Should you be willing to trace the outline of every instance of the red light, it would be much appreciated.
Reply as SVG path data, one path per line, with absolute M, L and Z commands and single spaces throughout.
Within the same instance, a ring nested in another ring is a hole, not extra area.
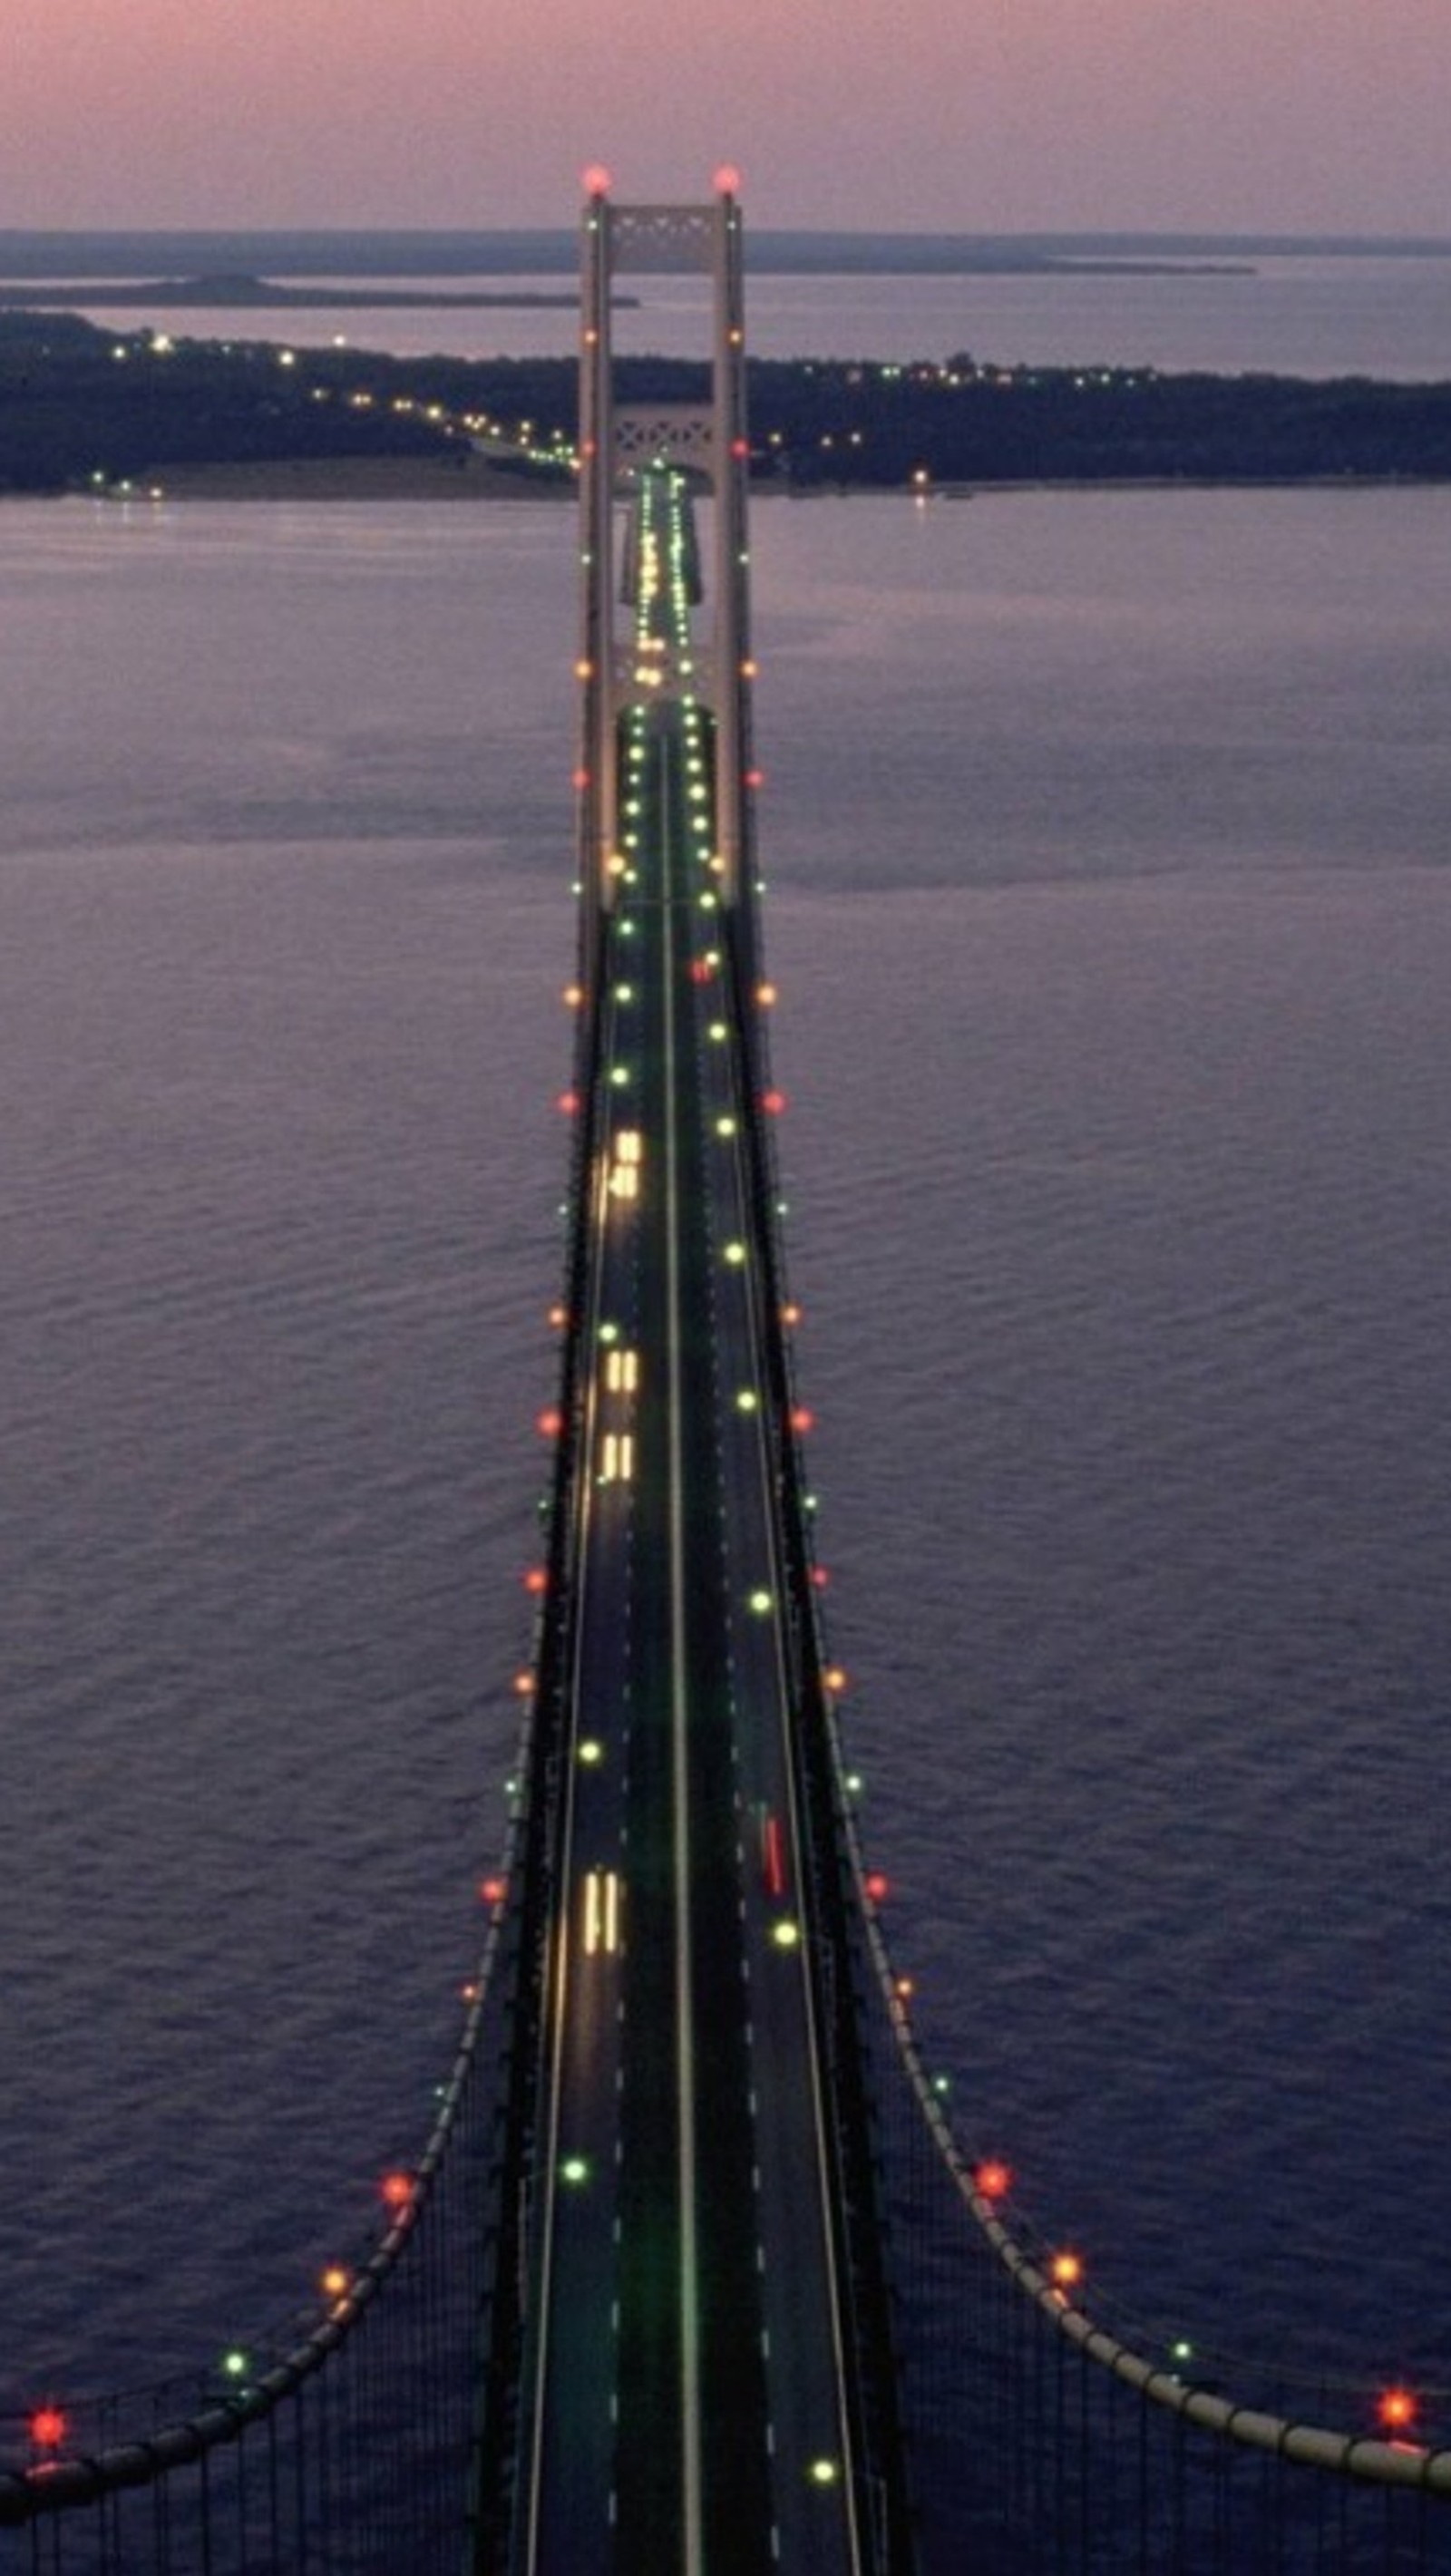
M 709 961 L 706 957 L 698 957 L 691 960 L 690 971 L 691 978 L 698 986 L 710 981 L 713 970 Z
M 738 460 L 746 460 L 749 456 L 749 442 L 744 438 L 737 438 L 731 441 L 730 450 L 732 457 Z
M 1009 2166 L 1000 2159 L 987 2159 L 976 2168 L 974 2175 L 974 2186 L 980 2197 L 989 2200 L 997 2200 L 1006 2196 L 1011 2186 L 1012 2176 Z
M 759 767 L 745 771 L 744 782 L 748 788 L 759 790 L 765 785 L 765 774 Z
M 546 1569 L 538 1567 L 528 1569 L 524 1577 L 525 1589 L 533 1595 L 540 1596 L 547 1590 L 548 1578 Z
M 380 2195 L 386 2207 L 395 2212 L 399 2212 L 411 2205 L 414 2195 L 414 2180 L 409 2174 L 395 2170 L 385 2175 L 379 2185 Z
M 879 1903 L 885 1900 L 889 1893 L 889 1882 L 885 1874 L 878 1872 L 872 1872 L 867 1875 L 864 1883 L 867 1896 L 874 1903 Z
M 480 1884 L 479 1893 L 482 1900 L 493 1907 L 503 1903 L 506 1892 L 506 1881 L 500 1876 L 485 1878 Z
M 578 1113 L 580 1105 L 579 1096 L 573 1089 L 562 1092 L 558 1097 L 557 1106 L 561 1113 L 567 1115 L 574 1115 Z
M 790 1423 L 792 1430 L 798 1433 L 805 1433 L 811 1431 L 816 1423 L 814 1413 L 809 1407 L 799 1406 L 792 1409 Z
M 1389 2432 L 1403 2433 L 1414 2423 L 1417 2413 L 1417 2402 L 1414 2394 L 1403 2386 L 1398 2385 L 1383 2391 L 1378 2399 L 1377 2412 L 1380 2422 Z
M 591 772 L 585 768 L 577 768 L 572 775 L 572 785 L 578 791 L 587 790 L 591 783 Z
M 811 1570 L 810 1580 L 815 1588 L 824 1589 L 828 1587 L 830 1579 L 828 1570 L 821 1566 L 814 1566 Z
M 713 186 L 718 194 L 732 196 L 739 193 L 741 182 L 741 173 L 736 165 L 722 165 L 716 169 L 713 178 Z
M 786 1104 L 785 1094 L 774 1086 L 762 1095 L 762 1108 L 767 1114 L 778 1115 L 783 1114 Z
M 537 1418 L 537 1426 L 541 1435 L 547 1438 L 557 1438 L 563 1429 L 563 1414 L 558 1407 L 547 1407 L 540 1412 Z
M 65 2441 L 68 2430 L 68 2420 L 63 2410 L 53 2405 L 44 2405 L 34 2410 L 29 2421 L 29 2432 L 32 2443 L 40 2449 L 56 2449 Z
M 609 194 L 613 185 L 612 175 L 608 168 L 599 164 L 590 164 L 581 173 L 581 183 L 586 196 L 597 197 Z

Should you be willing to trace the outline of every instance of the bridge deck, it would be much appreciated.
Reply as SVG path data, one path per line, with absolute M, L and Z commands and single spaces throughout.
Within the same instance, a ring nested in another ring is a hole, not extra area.
M 533 2257 L 528 2568 L 758 2570 L 778 2559 L 829 2575 L 858 2565 L 817 2038 L 798 1894 L 802 1879 L 760 1297 L 763 1269 L 752 1223 L 735 966 L 712 903 L 708 840 L 710 718 L 690 698 L 668 696 L 622 720 L 621 871 L 599 958 L 594 1148 L 578 1218 L 587 1233 L 573 1573 L 571 1715 L 547 2029 L 547 2152 L 540 2157 Z M 690 513 L 676 477 L 646 476 L 639 505 L 637 643 L 643 658 L 688 646 Z

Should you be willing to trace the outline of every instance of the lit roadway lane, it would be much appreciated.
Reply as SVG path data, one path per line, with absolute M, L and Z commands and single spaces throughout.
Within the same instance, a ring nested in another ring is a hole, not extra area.
M 603 947 L 600 1085 L 610 1139 L 589 1186 L 583 1471 L 575 1507 L 573 1734 L 560 1830 L 559 1908 L 549 1989 L 524 2396 L 528 2508 L 518 2568 L 528 2576 L 757 2576 L 774 2566 L 806 2576 L 855 2576 L 859 2568 L 811 1992 L 796 1912 L 800 1882 L 759 1310 L 759 1266 L 745 1211 L 738 1067 L 694 809 L 703 722 L 669 696 L 634 723 L 632 858 Z

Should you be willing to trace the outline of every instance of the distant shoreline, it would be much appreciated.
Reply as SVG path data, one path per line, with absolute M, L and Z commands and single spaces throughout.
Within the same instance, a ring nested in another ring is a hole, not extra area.
M 345 344 L 307 352 L 238 335 L 200 341 L 147 329 L 121 333 L 70 313 L 0 312 L 0 488 L 135 497 L 151 491 L 247 497 L 511 497 L 571 490 L 579 372 L 571 358 L 402 358 Z M 747 360 L 752 482 L 757 492 L 862 489 L 932 493 L 1082 485 L 1451 484 L 1451 384 L 1172 374 L 1149 368 L 999 367 L 963 352 L 934 362 Z M 638 405 L 702 400 L 701 364 L 648 356 L 617 361 L 618 399 Z
M 153 228 L 49 230 L 0 227 L 0 280 L 126 279 L 244 273 L 325 281 L 349 277 L 486 277 L 573 275 L 578 265 L 578 233 L 568 225 L 532 228 L 433 229 L 365 227 L 345 229 Z M 748 274 L 1087 274 L 1139 264 L 1158 270 L 1245 268 L 1268 258 L 1451 259 L 1451 236 L 1292 234 L 1246 229 L 1221 233 L 1130 230 L 977 233 L 787 229 L 750 225 L 745 248 Z
M 494 309 L 555 311 L 578 309 L 574 292 L 508 288 L 463 292 L 440 289 L 356 288 L 327 285 L 290 287 L 253 275 L 222 273 L 209 276 L 136 280 L 55 279 L 42 285 L 0 280 L 0 309 L 47 310 L 110 309 L 235 309 L 253 311 Z M 615 306 L 635 306 L 639 298 L 615 294 Z

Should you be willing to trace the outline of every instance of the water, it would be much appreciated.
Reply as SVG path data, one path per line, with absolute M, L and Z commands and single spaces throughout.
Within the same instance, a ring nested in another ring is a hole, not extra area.
M 749 282 L 751 351 L 762 357 L 941 358 L 962 350 L 999 364 L 1152 365 L 1166 370 L 1267 371 L 1315 377 L 1355 374 L 1415 380 L 1451 377 L 1451 257 L 1257 256 L 1248 268 L 1216 274 L 1200 265 L 1154 274 L 1130 269 L 1073 275 L 752 276 Z M 575 354 L 578 322 L 572 309 L 410 310 L 387 306 L 313 310 L 96 307 L 91 318 L 117 332 L 159 327 L 180 336 L 287 341 L 304 348 L 334 341 L 413 356 L 445 350 L 469 357 Z M 638 306 L 620 311 L 616 328 L 619 349 L 695 357 L 709 344 L 709 281 L 695 276 L 629 276 L 621 284 Z M 555 275 L 477 282 L 491 292 L 504 285 L 557 296 L 567 282 Z M 409 282 L 456 294 L 464 281 L 450 277 Z
M 1438 494 L 1198 494 L 762 505 L 755 531 L 769 911 L 792 1230 L 832 1618 L 895 1936 L 969 2134 L 1011 2156 L 1034 2212 L 1081 2244 L 1118 2311 L 1311 2366 L 1451 2380 L 1451 2323 L 1439 2288 L 1446 1998 L 1448 1198 L 1447 503 Z M 307 2301 L 318 2265 L 368 2235 L 377 2173 L 416 2149 L 451 2042 L 502 1810 L 551 1356 L 570 906 L 572 531 L 559 509 L 116 507 L 5 508 L 0 1043 L 5 1088 L 0 1675 L 5 1811 L 0 2400 L 153 2377 Z

